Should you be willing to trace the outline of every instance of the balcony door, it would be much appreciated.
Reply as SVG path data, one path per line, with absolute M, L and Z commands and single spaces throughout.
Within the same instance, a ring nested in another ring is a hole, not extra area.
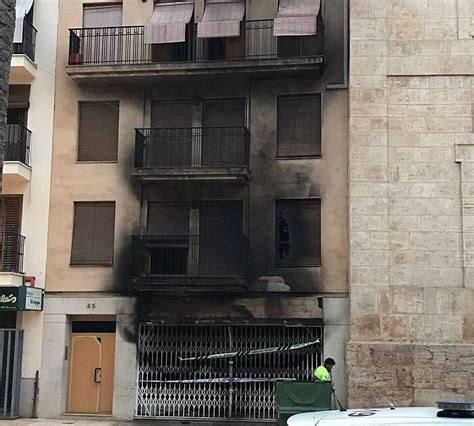
M 191 101 L 152 101 L 151 120 L 152 135 L 147 142 L 146 151 L 151 155 L 152 163 L 159 167 L 191 167 L 196 149 L 196 136 L 192 129 L 193 119 L 193 106 Z
M 83 23 L 84 31 L 82 41 L 81 39 L 83 56 L 82 60 L 84 64 L 111 64 L 120 62 L 122 55 L 123 43 L 120 31 L 117 27 L 122 27 L 122 5 L 105 5 L 101 4 L 84 6 L 83 13 Z
M 200 207 L 199 261 L 199 275 L 213 277 L 231 277 L 240 276 L 243 263 L 244 250 L 243 227 L 243 203 L 239 200 L 231 201 L 209 201 L 201 202 Z
M 148 208 L 148 218 L 147 233 L 149 240 L 149 267 L 150 275 L 187 275 L 193 268 L 193 246 L 190 240 L 190 209 L 188 204 L 180 203 L 149 203 Z
M 211 167 L 228 167 L 244 164 L 245 141 L 244 130 L 246 120 L 245 109 L 245 99 L 241 98 L 237 99 L 221 99 L 205 100 L 203 104 L 203 113 L 202 117 L 203 129 L 202 156 L 202 162 L 204 166 Z
M 23 253 L 23 249 L 20 235 L 21 226 L 22 204 L 23 199 L 21 195 L 4 195 L 0 197 L 0 227 L 1 239 L 0 250 L 1 272 L 22 272 L 20 262 Z

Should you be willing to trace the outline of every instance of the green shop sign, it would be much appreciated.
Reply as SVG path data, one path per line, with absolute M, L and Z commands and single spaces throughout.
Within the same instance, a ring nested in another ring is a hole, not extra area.
M 24 286 L 19 287 L 0 287 L 0 311 L 43 311 L 43 289 L 39 288 Z

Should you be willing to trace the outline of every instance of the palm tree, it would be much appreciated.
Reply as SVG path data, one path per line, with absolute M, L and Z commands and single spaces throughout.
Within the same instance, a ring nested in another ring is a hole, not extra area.
M 13 43 L 13 39 L 15 24 L 15 8 L 16 0 L 0 0 L 0 194 L 2 191 L 2 176 L 4 153 L 4 146 L 6 127 L 8 100 L 9 81 L 11 60 Z

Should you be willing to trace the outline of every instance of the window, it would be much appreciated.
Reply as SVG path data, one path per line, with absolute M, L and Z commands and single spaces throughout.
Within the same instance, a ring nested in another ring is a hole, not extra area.
M 74 222 L 71 261 L 71 265 L 83 265 L 112 266 L 113 262 L 114 242 L 115 210 L 115 202 L 76 202 L 74 205 Z
M 122 4 L 118 5 L 96 5 L 84 6 L 83 13 L 83 24 L 84 28 L 94 28 L 113 27 L 117 27 L 122 25 Z
M 79 132 L 78 155 L 78 161 L 94 161 L 98 162 L 117 161 L 118 141 L 119 109 L 119 102 L 81 102 L 79 105 Z
M 277 126 L 277 157 L 281 158 L 296 157 L 319 157 L 321 154 L 321 94 L 314 95 L 282 96 L 278 97 Z
M 276 205 L 276 227 L 275 231 L 276 239 L 276 250 L 275 252 L 276 264 L 282 266 L 317 266 L 321 264 L 321 201 L 317 199 L 307 199 L 303 200 L 277 200 Z

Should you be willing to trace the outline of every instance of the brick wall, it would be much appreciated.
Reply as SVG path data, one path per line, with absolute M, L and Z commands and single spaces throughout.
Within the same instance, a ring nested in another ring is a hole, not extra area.
M 474 135 L 473 130 L 474 76 L 474 40 L 471 36 L 474 0 L 351 0 L 350 128 L 350 222 L 351 342 L 348 347 L 349 399 L 350 405 L 384 405 L 382 394 L 390 395 L 396 403 L 404 405 L 418 404 L 429 405 L 442 396 L 474 396 L 474 278 Z

